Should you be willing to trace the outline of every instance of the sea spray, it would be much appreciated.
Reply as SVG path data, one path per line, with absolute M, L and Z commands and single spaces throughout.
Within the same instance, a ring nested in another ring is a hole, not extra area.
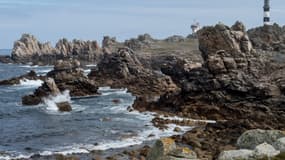
M 43 99 L 44 102 L 47 106 L 47 110 L 56 111 L 58 111 L 57 103 L 65 102 L 69 102 L 70 103 L 71 101 L 70 92 L 69 90 L 65 90 L 65 91 L 55 96 L 50 96 L 46 98 Z
M 38 87 L 42 85 L 43 83 L 43 81 L 41 80 L 30 80 L 23 78 L 25 79 L 21 79 L 20 82 L 20 86 L 31 87 Z

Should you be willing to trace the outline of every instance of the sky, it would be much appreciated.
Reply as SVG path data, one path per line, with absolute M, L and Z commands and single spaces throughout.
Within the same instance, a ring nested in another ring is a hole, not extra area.
M 181 35 L 185 36 L 191 33 L 191 24 L 196 20 L 203 26 L 213 25 L 220 22 L 231 26 L 235 21 L 240 20 L 249 28 L 261 26 L 263 17 L 263 0 L 172 0 L 0 0 L 0 48 L 12 48 L 14 41 L 20 38 L 23 33 L 33 34 L 42 42 L 50 41 L 53 45 L 61 38 L 88 40 L 98 40 L 100 43 L 104 35 L 108 35 L 112 37 L 117 37 L 117 40 L 123 41 L 132 37 L 136 37 L 140 34 L 147 33 L 151 34 L 155 38 L 165 38 L 171 35 Z M 285 25 L 285 0 L 271 0 L 271 20 L 281 25 Z

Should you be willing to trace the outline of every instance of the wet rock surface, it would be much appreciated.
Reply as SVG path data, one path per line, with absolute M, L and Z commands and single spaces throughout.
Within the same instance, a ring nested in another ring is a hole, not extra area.
M 21 76 L 12 78 L 7 80 L 4 80 L 0 81 L 0 85 L 16 85 L 21 83 L 21 81 L 30 80 L 42 80 L 46 77 L 44 76 L 38 76 L 35 71 L 31 70 L 33 71 L 31 71 L 28 73 Z

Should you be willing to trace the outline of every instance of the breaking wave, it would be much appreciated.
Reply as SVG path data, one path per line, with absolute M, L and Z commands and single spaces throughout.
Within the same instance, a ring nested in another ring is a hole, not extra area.
M 20 82 L 19 86 L 20 84 L 20 86 L 29 87 L 38 87 L 42 85 L 43 83 L 43 81 L 41 80 L 35 80 L 21 79 Z

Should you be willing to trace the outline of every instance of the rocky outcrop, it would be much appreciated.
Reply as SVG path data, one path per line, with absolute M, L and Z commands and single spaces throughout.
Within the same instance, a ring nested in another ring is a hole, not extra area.
M 0 85 L 16 85 L 21 83 L 21 81 L 30 80 L 42 80 L 46 77 L 42 76 L 38 76 L 35 71 L 31 70 L 33 71 L 31 71 L 28 73 L 21 76 L 12 78 L 7 80 L 4 80 L 0 81 Z
M 35 64 L 53 64 L 57 60 L 61 59 L 76 58 L 84 62 L 95 62 L 99 59 L 102 52 L 97 42 L 95 41 L 88 41 L 74 40 L 70 42 L 66 39 L 62 39 L 58 41 L 55 47 L 52 47 L 49 42 L 45 43 L 40 43 L 34 36 L 27 34 L 23 34 L 20 40 L 16 41 L 13 48 L 12 53 L 12 60 L 18 63 L 25 63 L 32 62 Z
M 153 71 L 148 69 L 144 68 L 140 61 L 137 58 L 132 50 L 128 48 L 120 48 L 117 52 L 110 54 L 105 54 L 103 58 L 96 69 L 92 70 L 88 76 L 100 84 L 100 86 L 111 86 L 115 88 L 128 88 L 128 90 L 137 96 L 145 96 L 153 99 L 154 98 L 166 92 L 175 90 L 177 89 L 176 85 L 172 82 L 171 78 L 162 74 Z
M 194 149 L 200 157 L 205 156 L 210 159 L 215 158 L 225 148 L 231 148 L 235 149 L 235 143 L 239 136 L 245 131 L 249 129 L 259 128 L 264 129 L 285 129 L 284 120 L 285 122 L 284 101 L 284 93 L 283 88 L 284 82 L 284 66 L 276 63 L 269 57 L 265 57 L 253 48 L 244 27 L 242 23 L 238 22 L 231 27 L 220 24 L 202 29 L 198 32 L 199 46 L 204 62 L 201 66 L 192 67 L 187 61 L 178 59 L 172 63 L 168 63 L 162 69 L 163 73 L 170 76 L 181 89 L 181 91 L 165 94 L 158 99 L 158 101 L 150 103 L 140 100 L 136 100 L 134 106 L 148 110 L 156 110 L 170 112 L 181 116 L 199 119 L 207 119 L 218 120 L 217 124 L 208 124 L 200 131 L 189 131 L 182 141 L 191 144 L 195 145 Z M 196 138 L 196 141 L 191 141 Z
M 248 32 L 250 39 L 251 40 L 254 47 L 254 48 L 264 50 L 271 51 L 275 51 L 285 53 L 285 27 L 282 27 L 277 24 L 272 24 L 274 25 L 268 25 L 251 29 Z
M 48 78 L 42 86 L 35 90 L 34 94 L 22 97 L 22 103 L 25 105 L 36 105 L 42 102 L 43 97 L 48 97 L 46 96 L 52 95 L 54 96 L 58 94 L 67 90 L 70 92 L 70 96 L 74 97 L 89 96 L 93 96 L 98 94 L 97 89 L 98 91 L 98 87 L 93 80 L 89 80 L 87 76 L 85 76 L 83 71 L 80 67 L 80 62 L 76 60 L 69 61 L 65 61 L 59 60 L 54 66 L 54 70 L 46 74 Z
M 14 44 L 14 46 L 12 52 L 12 59 L 17 62 L 30 62 L 31 58 L 35 56 L 41 56 L 49 54 L 55 54 L 56 52 L 54 48 L 52 47 L 50 43 L 41 43 L 32 35 L 27 34 L 23 34 L 21 38 L 17 41 Z

